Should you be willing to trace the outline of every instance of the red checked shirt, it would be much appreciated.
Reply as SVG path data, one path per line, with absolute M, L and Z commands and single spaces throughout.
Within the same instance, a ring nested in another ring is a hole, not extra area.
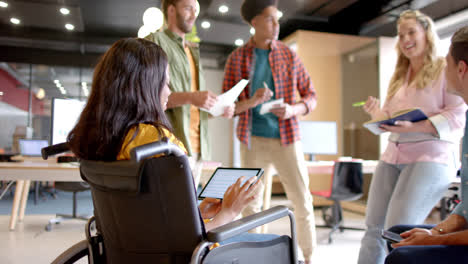
M 276 98 L 284 98 L 284 102 L 288 104 L 293 105 L 297 103 L 295 91 L 297 90 L 301 96 L 300 101 L 306 105 L 307 113 L 313 110 L 316 105 L 316 93 L 313 87 L 311 80 L 302 63 L 295 52 L 279 41 L 273 41 L 271 44 L 271 50 L 269 58 L 275 89 Z M 252 37 L 249 42 L 243 46 L 235 50 L 229 57 L 226 64 L 223 86 L 223 92 L 230 90 L 234 85 L 242 79 L 252 80 L 255 63 L 255 58 L 254 54 L 255 44 Z M 297 117 L 294 116 L 288 119 L 279 119 L 279 126 L 280 136 L 282 145 L 287 145 L 300 140 L 299 126 Z M 237 128 L 237 136 L 242 143 L 249 145 L 249 140 L 251 124 L 251 110 L 239 114 L 239 122 Z M 248 99 L 252 96 L 249 84 L 238 97 L 239 101 Z

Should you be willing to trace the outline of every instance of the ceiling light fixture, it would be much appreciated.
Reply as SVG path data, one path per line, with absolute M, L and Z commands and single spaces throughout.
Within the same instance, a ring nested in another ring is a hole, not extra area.
M 148 26 L 144 25 L 143 26 L 142 25 L 138 31 L 138 36 L 139 38 L 143 38 L 147 36 L 151 33 L 151 29 Z
M 196 8 L 195 15 L 197 18 L 200 12 L 200 5 L 198 1 L 196 1 Z
M 65 95 L 67 93 L 64 87 L 60 87 L 58 88 L 62 95 Z
M 18 18 L 14 18 L 14 17 L 10 19 L 10 22 L 17 25 L 21 23 L 21 22 Z
M 228 6 L 224 5 L 221 5 L 218 10 L 219 12 L 223 14 L 228 12 L 229 10 Z
M 158 30 L 163 26 L 164 20 L 164 16 L 162 12 L 159 8 L 154 7 L 150 7 L 144 12 L 143 17 L 143 25 L 149 29 L 152 34 Z
M 64 15 L 66 15 L 70 14 L 70 10 L 66 8 L 60 8 L 60 12 Z
M 70 31 L 74 30 L 75 26 L 71 24 L 67 23 L 66 25 L 65 23 L 65 28 Z
M 278 19 L 279 19 L 283 16 L 283 12 L 278 10 L 277 15 Z
M 36 93 L 36 95 L 35 93 L 37 99 L 41 100 L 45 98 L 45 90 L 43 88 L 39 88 Z
M 205 29 L 209 29 L 211 27 L 211 23 L 210 22 L 205 20 L 205 22 L 204 20 L 201 24 L 201 27 Z
M 245 42 L 241 39 L 236 39 L 235 41 L 235 45 L 238 46 L 242 46 L 244 43 Z
M 87 87 L 85 86 L 83 86 L 82 89 L 85 96 L 88 97 L 89 95 L 89 91 Z
M 0 7 L 3 8 L 7 8 L 8 7 L 8 3 L 3 1 L 0 1 Z

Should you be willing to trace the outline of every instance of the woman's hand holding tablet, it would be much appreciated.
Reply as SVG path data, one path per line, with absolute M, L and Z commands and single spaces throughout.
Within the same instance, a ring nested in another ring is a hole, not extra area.
M 221 201 L 220 199 L 210 198 L 206 198 L 200 203 L 199 208 L 203 219 L 210 219 L 217 215 L 222 208 Z
M 243 175 L 232 185 L 230 185 L 224 194 L 222 202 L 218 199 L 210 198 L 206 198 L 200 205 L 200 210 L 201 214 L 204 219 L 213 218 L 208 224 L 206 224 L 207 229 L 211 228 L 211 226 L 218 226 L 227 223 L 231 221 L 244 210 L 247 205 L 253 200 L 258 193 L 258 188 L 261 183 L 256 176 L 250 177 L 247 181 Z

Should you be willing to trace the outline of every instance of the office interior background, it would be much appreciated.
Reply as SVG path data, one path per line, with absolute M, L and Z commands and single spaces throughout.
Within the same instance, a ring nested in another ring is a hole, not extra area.
M 335 122 L 337 153 L 311 153 L 319 160 L 334 160 L 341 156 L 348 156 L 369 160 L 377 160 L 386 143 L 385 136 L 375 136 L 361 126 L 369 119 L 361 109 L 351 107 L 352 103 L 366 99 L 368 95 L 384 97 L 395 64 L 396 20 L 402 11 L 408 9 L 419 9 L 434 19 L 441 40 L 438 47 L 440 56 L 446 56 L 451 37 L 456 28 L 468 24 L 468 1 L 464 0 L 279 0 L 278 9 L 281 13 L 279 38 L 296 51 L 310 74 L 318 96 L 317 109 L 301 120 Z M 146 10 L 151 7 L 161 8 L 160 0 L 1 0 L 0 5 L 0 128 L 0 153 L 18 153 L 18 138 L 29 138 L 51 140 L 52 98 L 67 98 L 85 101 L 91 91 L 93 68 L 99 58 L 116 40 L 126 37 L 137 37 L 140 29 L 144 24 L 143 18 Z M 240 17 L 241 0 L 199 0 L 200 10 L 195 26 L 195 34 L 200 40 L 201 57 L 209 90 L 220 95 L 224 66 L 228 55 L 237 47 L 247 42 L 253 33 L 251 27 Z M 235 138 L 234 120 L 216 118 L 210 120 L 209 126 L 215 160 L 226 166 L 239 166 L 238 143 Z M 320 175 L 311 179 L 311 189 L 319 189 L 330 184 L 324 177 Z
M 363 129 L 361 125 L 368 117 L 359 109 L 350 107 L 351 103 L 365 99 L 367 95 L 379 96 L 384 94 L 395 63 L 394 47 L 396 31 L 395 22 L 400 12 L 406 9 L 418 9 L 435 19 L 442 42 L 439 46 L 441 55 L 446 54 L 451 34 L 456 27 L 467 23 L 468 11 L 468 2 L 461 0 L 378 0 L 372 1 L 340 0 L 280 1 L 278 7 L 280 14 L 280 38 L 299 54 L 313 80 L 318 96 L 318 105 L 316 110 L 302 119 L 307 120 L 337 122 L 337 155 L 316 155 L 317 159 L 333 160 L 340 156 L 350 156 L 366 159 L 377 159 L 385 141 Z M 17 139 L 23 137 L 51 140 L 51 98 L 69 98 L 86 100 L 91 88 L 93 68 L 99 56 L 105 52 L 115 40 L 125 37 L 136 37 L 143 24 L 144 12 L 151 7 L 160 8 L 160 0 L 141 0 L 137 1 L 111 0 L 92 1 L 84 0 L 37 0 L 31 1 L 1 1 L 0 6 L 0 123 L 0 152 L 18 152 Z M 195 27 L 200 43 L 202 63 L 205 69 L 208 89 L 220 94 L 224 65 L 228 55 L 239 45 L 247 42 L 253 32 L 249 25 L 241 19 L 240 10 L 241 1 L 213 0 L 201 0 L 199 13 Z M 216 158 L 227 166 L 239 164 L 233 133 L 226 135 L 225 131 L 233 131 L 232 121 L 213 118 L 210 122 L 210 131 L 215 142 L 213 151 Z

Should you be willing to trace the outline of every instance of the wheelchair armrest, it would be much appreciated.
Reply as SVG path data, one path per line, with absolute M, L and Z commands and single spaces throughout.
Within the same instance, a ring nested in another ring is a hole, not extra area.
M 132 161 L 137 162 L 137 163 L 145 159 L 158 154 L 163 154 L 168 155 L 172 154 L 179 157 L 180 156 L 185 155 L 184 151 L 174 144 L 171 143 L 167 137 L 165 137 L 158 141 L 146 144 L 133 148 L 130 153 Z
M 246 232 L 252 229 L 265 224 L 286 216 L 294 217 L 289 209 L 285 206 L 276 206 L 270 209 L 245 217 L 240 219 L 229 223 L 216 228 L 212 230 L 207 233 L 207 240 L 212 243 L 219 242 L 223 241 L 232 237 Z
M 53 155 L 58 154 L 69 151 L 68 143 L 64 142 L 66 143 L 61 143 L 57 144 L 42 148 L 41 151 L 42 158 L 45 160 L 47 160 L 49 156 Z

